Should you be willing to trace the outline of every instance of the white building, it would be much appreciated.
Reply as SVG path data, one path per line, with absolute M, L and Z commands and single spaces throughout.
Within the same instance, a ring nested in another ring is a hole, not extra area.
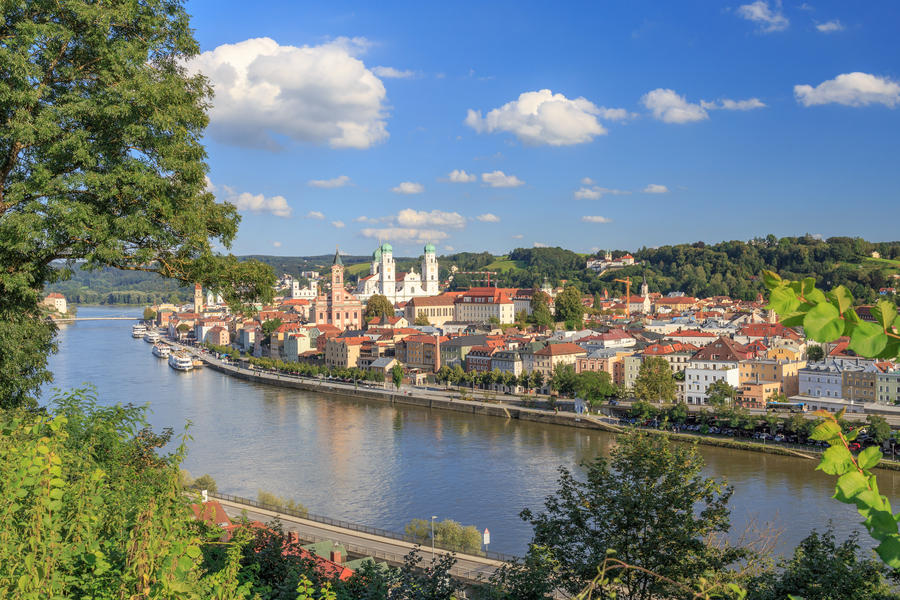
M 371 295 L 382 294 L 392 303 L 405 302 L 415 297 L 439 295 L 438 263 L 436 259 L 435 248 L 430 242 L 424 248 L 424 255 L 421 265 L 421 274 L 411 269 L 408 273 L 397 273 L 390 243 L 384 243 L 374 251 L 369 275 L 360 279 L 354 293 L 362 302 L 366 302 Z
M 685 399 L 688 404 L 707 404 L 707 388 L 716 381 L 724 381 L 736 389 L 740 383 L 740 375 L 738 366 L 723 362 L 711 361 L 693 361 L 689 367 L 685 369 Z
M 310 279 L 307 287 L 301 289 L 299 282 L 295 279 L 293 279 L 291 287 L 291 299 L 305 299 L 311 301 L 319 296 L 317 287 L 318 281 L 314 279 Z

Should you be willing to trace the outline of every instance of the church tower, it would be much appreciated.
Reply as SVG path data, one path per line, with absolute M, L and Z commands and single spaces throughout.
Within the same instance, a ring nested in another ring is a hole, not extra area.
M 197 283 L 196 282 L 194 290 L 194 312 L 199 314 L 203 312 L 204 308 L 203 295 L 202 288 L 201 284 Z
M 340 254 L 337 248 L 331 269 L 331 281 L 332 305 L 343 302 L 345 293 L 344 284 L 344 268 Z
M 643 280 L 641 287 L 641 296 L 645 298 L 645 297 L 649 296 L 649 287 L 645 276 L 644 275 Z
M 395 302 L 396 292 L 395 265 L 392 253 L 392 246 L 386 242 L 380 246 L 381 254 L 381 264 L 379 277 L 381 282 L 382 292 L 391 302 Z
M 433 244 L 429 243 L 424 246 L 424 257 L 422 263 L 422 287 L 427 295 L 439 295 L 439 279 L 438 264 L 436 259 L 435 248 Z

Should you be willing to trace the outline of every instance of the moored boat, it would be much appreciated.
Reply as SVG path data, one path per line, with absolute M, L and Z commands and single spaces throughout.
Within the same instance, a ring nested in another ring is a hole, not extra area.
M 156 356 L 161 358 L 165 358 L 169 356 L 171 352 L 171 347 L 165 344 L 158 343 L 153 346 L 152 350 L 152 354 Z
M 144 336 L 147 330 L 145 325 L 139 323 L 132 326 L 132 336 L 135 338 L 140 338 Z
M 143 338 L 145 342 L 153 344 L 157 343 L 160 339 L 160 334 L 155 331 L 148 331 Z
M 168 358 L 168 365 L 174 369 L 182 371 L 190 371 L 193 367 L 193 360 L 189 353 L 181 351 L 179 352 L 171 353 Z

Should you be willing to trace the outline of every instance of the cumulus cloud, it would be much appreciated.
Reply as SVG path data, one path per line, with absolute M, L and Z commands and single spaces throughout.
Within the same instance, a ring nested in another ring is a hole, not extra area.
M 457 212 L 447 212 L 436 209 L 431 211 L 420 211 L 408 208 L 399 211 L 397 215 L 391 219 L 401 226 L 413 227 L 434 226 L 441 226 L 455 228 L 463 228 L 466 222 L 465 218 Z
M 594 185 L 590 187 L 582 187 L 574 192 L 574 197 L 577 199 L 586 199 L 595 200 L 599 199 L 604 195 L 626 195 L 632 193 L 626 190 L 610 189 Z
M 350 178 L 344 174 L 332 179 L 314 180 L 308 181 L 309 186 L 321 188 L 336 188 L 343 187 L 350 184 Z
M 842 31 L 846 28 L 839 20 L 835 19 L 824 23 L 820 23 L 816 25 L 816 29 L 820 32 L 825 33 L 832 33 Z
M 595 181 L 589 177 L 585 177 L 581 179 L 581 184 L 587 186 L 594 185 Z
M 657 194 L 661 194 L 668 193 L 668 189 L 667 186 L 658 184 L 648 184 L 643 190 L 644 193 Z
M 455 249 L 453 246 L 449 245 L 445 245 L 444 248 L 445 251 L 449 251 L 451 252 L 455 250 Z
M 369 223 L 378 223 L 379 219 L 361 215 L 357 217 L 353 220 L 356 222 Z
M 410 78 L 414 76 L 416 72 L 409 70 L 399 70 L 395 68 L 387 66 L 377 66 L 372 69 L 372 72 L 376 75 L 385 78 L 397 78 L 401 79 L 406 78 Z
M 500 218 L 496 215 L 491 213 L 486 213 L 476 217 L 478 221 L 490 223 L 495 223 L 500 222 Z
M 414 242 L 421 243 L 439 241 L 449 238 L 449 234 L 444 231 L 433 229 L 423 229 L 408 227 L 387 227 L 385 228 L 363 228 L 360 233 L 364 237 L 382 240 L 390 240 L 400 243 L 410 243 Z
M 534 248 L 548 248 L 549 246 L 548 244 L 540 242 L 534 242 L 533 245 Z
M 786 30 L 789 25 L 789 19 L 783 15 L 780 0 L 776 1 L 771 7 L 766 0 L 757 0 L 752 3 L 740 6 L 737 10 L 737 14 L 741 17 L 757 24 L 759 31 L 766 33 Z
M 272 243 L 273 247 L 278 248 L 279 248 L 282 246 L 282 242 L 278 241 L 273 241 Z
M 479 133 L 508 132 L 517 136 L 524 144 L 562 146 L 589 142 L 599 135 L 604 135 L 608 132 L 598 119 L 619 120 L 629 117 L 625 109 L 610 109 L 597 106 L 583 97 L 570 99 L 561 94 L 553 94 L 548 88 L 543 90 L 522 93 L 519 98 L 489 112 L 484 116 L 478 111 L 470 109 L 464 122 Z
M 228 186 L 221 186 L 222 193 L 219 197 L 223 200 L 232 204 L 240 211 L 258 213 L 269 213 L 276 216 L 283 217 L 290 217 L 292 213 L 292 209 L 282 195 L 267 197 L 262 194 L 253 194 L 246 192 L 239 192 Z
M 326 217 L 325 216 L 322 212 L 318 211 L 309 211 L 305 216 L 305 218 L 313 219 L 322 220 Z
M 649 92 L 642 97 L 642 102 L 646 108 L 650 110 L 655 118 L 667 123 L 680 124 L 704 120 L 708 118 L 708 114 L 704 108 L 697 104 L 690 103 L 682 96 L 670 89 L 658 88 Z
M 515 234 L 511 236 L 514 239 L 521 239 L 525 236 L 522 234 Z
M 611 220 L 605 217 L 601 216 L 595 216 L 588 215 L 581 217 L 581 221 L 588 223 L 597 223 L 602 224 L 611 222 Z
M 334 220 L 336 221 L 331 221 L 331 225 L 335 227 L 336 228 L 342 228 L 346 227 L 344 222 L 339 220 Z
M 387 139 L 385 102 L 386 94 L 383 82 L 356 56 L 366 48 L 365 39 L 340 39 L 317 46 L 283 46 L 269 38 L 255 38 L 232 44 L 225 44 L 191 59 L 187 64 L 188 72 L 205 74 L 215 89 L 209 131 L 214 138 L 234 145 L 277 150 L 281 148 L 281 137 L 306 143 L 325 144 L 335 148 L 367 148 Z
M 424 187 L 421 183 L 411 182 L 402 182 L 393 188 L 392 187 L 392 191 L 396 193 L 411 195 L 412 194 L 419 194 L 424 192 Z
M 700 104 L 703 109 L 710 110 L 733 110 L 746 111 L 766 107 L 767 105 L 759 99 L 754 97 L 749 99 L 741 100 L 723 99 L 716 101 L 705 101 L 701 100 Z
M 474 174 L 470 174 L 463 170 L 455 169 L 448 174 L 448 181 L 455 183 L 468 183 L 477 181 L 477 176 Z
M 833 103 L 849 106 L 862 106 L 878 103 L 893 108 L 900 102 L 900 84 L 889 79 L 861 72 L 854 72 L 839 75 L 834 79 L 825 81 L 815 87 L 808 85 L 795 85 L 794 92 L 797 102 L 805 106 L 819 105 Z
M 517 187 L 523 185 L 526 183 L 514 175 L 507 175 L 502 171 L 496 170 L 489 173 L 482 173 L 481 177 L 483 182 L 491 187 L 500 188 Z

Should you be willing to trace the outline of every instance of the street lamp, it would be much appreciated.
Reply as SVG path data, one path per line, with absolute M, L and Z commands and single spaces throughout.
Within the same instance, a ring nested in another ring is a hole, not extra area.
M 434 562 L 435 556 L 435 548 L 434 525 L 434 521 L 438 516 L 431 516 L 431 532 L 432 554 L 432 562 Z

